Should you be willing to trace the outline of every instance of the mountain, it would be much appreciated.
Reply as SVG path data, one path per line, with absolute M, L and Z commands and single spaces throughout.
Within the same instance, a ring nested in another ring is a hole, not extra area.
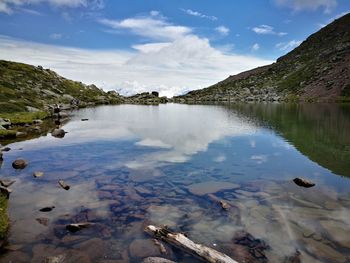
M 310 36 L 298 47 L 292 51 L 278 59 L 275 63 L 244 72 L 230 77 L 216 84 L 204 89 L 192 91 L 184 95 L 174 97 L 174 101 L 179 102 L 231 101 L 278 101 L 283 100 L 320 101 L 350 100 L 350 12 Z
M 0 60 L 0 113 L 23 112 L 28 111 L 47 110 L 49 104 L 61 103 L 69 104 L 72 100 L 79 101 L 79 106 L 82 107 L 91 105 L 117 103 L 123 102 L 123 97 L 114 92 L 105 92 L 94 85 L 86 85 L 80 82 L 69 80 L 62 77 L 50 69 L 45 69 L 39 65 L 37 67 L 21 63 Z

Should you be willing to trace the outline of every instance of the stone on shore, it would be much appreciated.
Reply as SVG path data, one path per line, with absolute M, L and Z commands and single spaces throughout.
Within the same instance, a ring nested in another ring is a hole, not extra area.
M 62 138 L 64 137 L 66 132 L 62 129 L 54 129 L 51 134 L 52 136 L 58 138 Z

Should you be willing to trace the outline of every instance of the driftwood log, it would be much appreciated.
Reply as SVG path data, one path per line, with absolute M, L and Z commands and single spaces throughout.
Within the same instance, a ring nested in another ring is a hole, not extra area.
M 226 255 L 213 249 L 200 244 L 195 243 L 189 239 L 183 234 L 179 233 L 174 233 L 165 228 L 161 228 L 151 225 L 150 225 L 145 228 L 145 232 L 172 245 L 189 253 L 206 262 L 215 263 L 239 263 Z

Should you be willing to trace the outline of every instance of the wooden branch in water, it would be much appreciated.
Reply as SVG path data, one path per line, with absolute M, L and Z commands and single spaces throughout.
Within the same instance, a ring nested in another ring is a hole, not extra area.
M 183 250 L 193 255 L 206 262 L 216 263 L 220 262 L 221 263 L 239 263 L 226 255 L 213 249 L 200 244 L 195 243 L 186 237 L 184 234 L 171 232 L 165 228 L 161 228 L 151 225 L 150 225 L 145 228 L 146 232 L 151 235 L 166 242 Z

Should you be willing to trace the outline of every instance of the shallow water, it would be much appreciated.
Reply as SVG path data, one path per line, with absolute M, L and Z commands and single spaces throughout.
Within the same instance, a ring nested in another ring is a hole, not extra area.
M 74 112 L 73 119 L 62 127 L 68 132 L 62 140 L 49 135 L 36 139 L 11 144 L 0 171 L 0 178 L 15 179 L 9 205 L 11 224 L 8 249 L 3 251 L 0 262 L 40 262 L 47 256 L 66 255 L 66 262 L 140 262 L 144 257 L 157 255 L 179 262 L 195 262 L 194 258 L 166 245 L 167 254 L 161 254 L 160 249 L 142 229 L 148 224 L 165 225 L 176 232 L 185 232 L 192 240 L 215 248 L 240 261 L 253 262 L 280 262 L 299 253 L 302 262 L 350 262 L 350 256 L 350 161 L 350 107 L 345 105 L 295 105 L 279 104 L 213 105 L 188 105 L 169 104 L 157 106 L 139 106 L 133 105 L 105 106 Z M 95 224 L 74 234 L 65 230 L 65 224 L 88 221 Z M 263 249 L 257 250 L 237 241 L 243 230 L 256 243 L 264 243 Z M 10 162 L 20 157 L 29 160 L 29 165 L 22 171 L 14 171 Z M 317 184 L 312 188 L 302 188 L 292 183 L 294 177 L 303 177 Z M 58 179 L 62 179 L 72 187 L 68 192 L 58 186 Z M 42 178 L 32 178 L 33 171 L 45 171 Z M 48 206 L 56 206 L 51 212 L 41 213 L 39 209 Z M 226 212 L 220 205 L 219 200 L 227 202 L 230 207 Z M 80 118 L 90 118 L 83 123 Z

